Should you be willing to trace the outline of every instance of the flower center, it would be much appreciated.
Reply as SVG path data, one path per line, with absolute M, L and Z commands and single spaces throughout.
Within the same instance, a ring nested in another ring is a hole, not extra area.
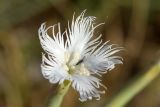
M 86 76 L 90 76 L 90 72 L 85 68 L 84 63 L 81 63 L 79 71 L 80 71 L 79 74 L 82 75 Z
M 90 71 L 87 70 L 83 62 L 83 59 L 81 59 L 80 54 L 76 53 L 68 54 L 70 53 L 66 52 L 65 57 L 65 62 L 64 66 L 63 66 L 66 71 L 68 71 L 68 72 L 70 75 L 77 74 L 85 76 L 90 76 Z

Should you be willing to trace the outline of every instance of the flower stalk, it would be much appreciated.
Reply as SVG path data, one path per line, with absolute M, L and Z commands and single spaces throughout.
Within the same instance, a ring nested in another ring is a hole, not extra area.
M 159 76 L 160 72 L 160 63 L 159 63 L 157 64 L 156 64 L 152 67 L 143 75 L 136 78 L 134 78 L 136 79 L 132 81 L 131 84 L 130 84 L 125 88 L 118 94 L 113 98 L 114 99 L 110 101 L 105 107 L 123 107 L 136 95 L 142 90 L 158 76 Z
M 53 97 L 49 106 L 47 107 L 60 107 L 62 102 L 65 95 L 68 91 L 71 83 L 70 81 L 64 81 L 64 83 L 60 85 L 59 90 L 58 88 L 58 93 Z

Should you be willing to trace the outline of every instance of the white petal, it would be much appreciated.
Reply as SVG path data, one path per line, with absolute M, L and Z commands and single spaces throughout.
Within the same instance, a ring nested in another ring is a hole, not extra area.
M 46 53 L 55 57 L 60 62 L 64 62 L 64 56 L 66 49 L 67 48 L 63 45 L 65 44 L 64 41 L 63 34 L 61 34 L 60 28 L 60 24 L 58 24 L 58 33 L 55 33 L 54 30 L 56 25 L 51 26 L 50 25 L 47 29 L 45 23 L 43 23 L 39 29 L 39 36 L 40 42 L 42 47 Z M 50 28 L 51 29 L 53 33 L 52 32 L 52 36 L 53 38 L 50 37 L 47 32 Z
M 75 75 L 72 76 L 73 81 L 72 82 L 72 87 L 79 92 L 80 96 L 79 100 L 82 101 L 86 101 L 87 99 L 91 100 L 93 97 L 97 99 L 98 101 L 100 98 L 100 94 L 102 94 L 106 92 L 104 91 L 100 91 L 97 89 L 101 86 L 99 85 L 104 86 L 101 84 L 99 79 L 93 76 L 84 76 L 75 74 Z
M 64 68 L 58 65 L 60 64 L 57 64 L 52 56 L 48 56 L 46 57 L 43 53 L 42 58 L 42 62 L 41 67 L 43 76 L 51 82 L 49 83 L 63 83 L 63 81 L 69 79 L 68 76 L 69 78 L 67 71 L 64 70 L 66 69 L 62 69 Z
M 107 72 L 108 70 L 112 70 L 115 66 L 117 64 L 122 64 L 122 58 L 118 56 L 112 56 L 116 53 L 123 49 L 123 48 L 120 47 L 112 48 L 112 45 L 108 45 L 107 43 L 109 42 L 104 43 L 101 47 L 97 48 L 99 44 L 93 47 L 96 47 L 94 48 L 90 47 L 95 51 L 93 51 L 89 53 L 88 54 L 84 59 L 84 63 L 87 69 L 95 73 L 96 74 L 100 75 Z M 93 49 L 98 48 L 95 50 Z
M 68 27 L 69 31 L 69 37 L 68 41 L 69 40 L 68 44 L 69 46 L 69 50 L 71 53 L 75 53 L 75 52 L 80 54 L 80 56 L 83 56 L 84 53 L 86 53 L 87 49 L 89 46 L 89 45 L 93 45 L 95 42 L 93 41 L 89 43 L 90 39 L 93 37 L 94 29 L 97 28 L 97 27 L 102 24 L 100 24 L 96 26 L 94 26 L 94 23 L 93 23 L 96 17 L 91 16 L 85 17 L 84 16 L 85 11 L 83 11 L 80 16 L 77 17 L 76 20 L 74 20 L 74 15 L 73 18 L 71 25 L 71 26 Z

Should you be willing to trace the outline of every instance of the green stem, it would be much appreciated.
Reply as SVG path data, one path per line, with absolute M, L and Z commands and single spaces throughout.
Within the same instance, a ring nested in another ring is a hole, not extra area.
M 160 74 L 160 63 L 159 63 L 155 65 L 150 69 L 143 75 L 137 78 L 135 78 L 135 80 L 130 83 L 132 84 L 130 84 L 119 93 L 113 98 L 114 99 L 110 101 L 112 102 L 110 102 L 104 107 L 123 107 L 136 95 L 142 90 L 154 79 Z
M 67 92 L 69 88 L 71 83 L 69 81 L 65 81 L 62 85 L 60 85 L 57 95 L 55 95 L 51 101 L 50 105 L 48 106 L 51 107 L 60 107 L 64 97 Z

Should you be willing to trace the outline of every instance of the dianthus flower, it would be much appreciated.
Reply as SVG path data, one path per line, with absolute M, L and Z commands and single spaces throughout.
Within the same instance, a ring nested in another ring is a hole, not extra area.
M 97 25 L 96 26 L 94 22 L 96 18 L 96 17 L 91 16 L 85 17 L 84 15 L 85 11 L 83 11 L 75 20 L 74 16 L 73 17 L 71 24 L 68 23 L 68 29 L 62 33 L 61 32 L 59 23 L 52 26 L 46 27 L 46 24 L 44 23 L 40 26 L 39 31 L 39 37 L 41 45 L 45 53 L 42 54 L 42 62 L 41 67 L 42 73 L 45 78 L 49 80 L 49 82 L 54 84 L 57 83 L 62 84 L 66 80 L 71 82 L 71 86 L 77 91 L 79 92 L 81 101 L 85 101 L 94 97 L 98 100 L 100 99 L 100 94 L 104 93 L 106 91 L 102 90 L 102 91 L 99 90 L 100 86 L 105 87 L 101 82 L 100 84 L 101 80 L 97 77 L 101 77 L 101 75 L 106 73 L 114 68 L 116 64 L 122 64 L 122 58 L 118 56 L 113 55 L 123 49 L 121 48 L 123 47 L 113 47 L 113 45 L 109 45 L 108 41 L 102 44 L 101 35 L 100 35 L 96 38 L 93 37 L 95 29 L 100 25 L 104 23 L 102 23 Z M 52 34 L 50 37 L 48 31 L 50 29 L 52 30 Z M 59 29 L 58 30 L 55 34 L 55 28 Z

